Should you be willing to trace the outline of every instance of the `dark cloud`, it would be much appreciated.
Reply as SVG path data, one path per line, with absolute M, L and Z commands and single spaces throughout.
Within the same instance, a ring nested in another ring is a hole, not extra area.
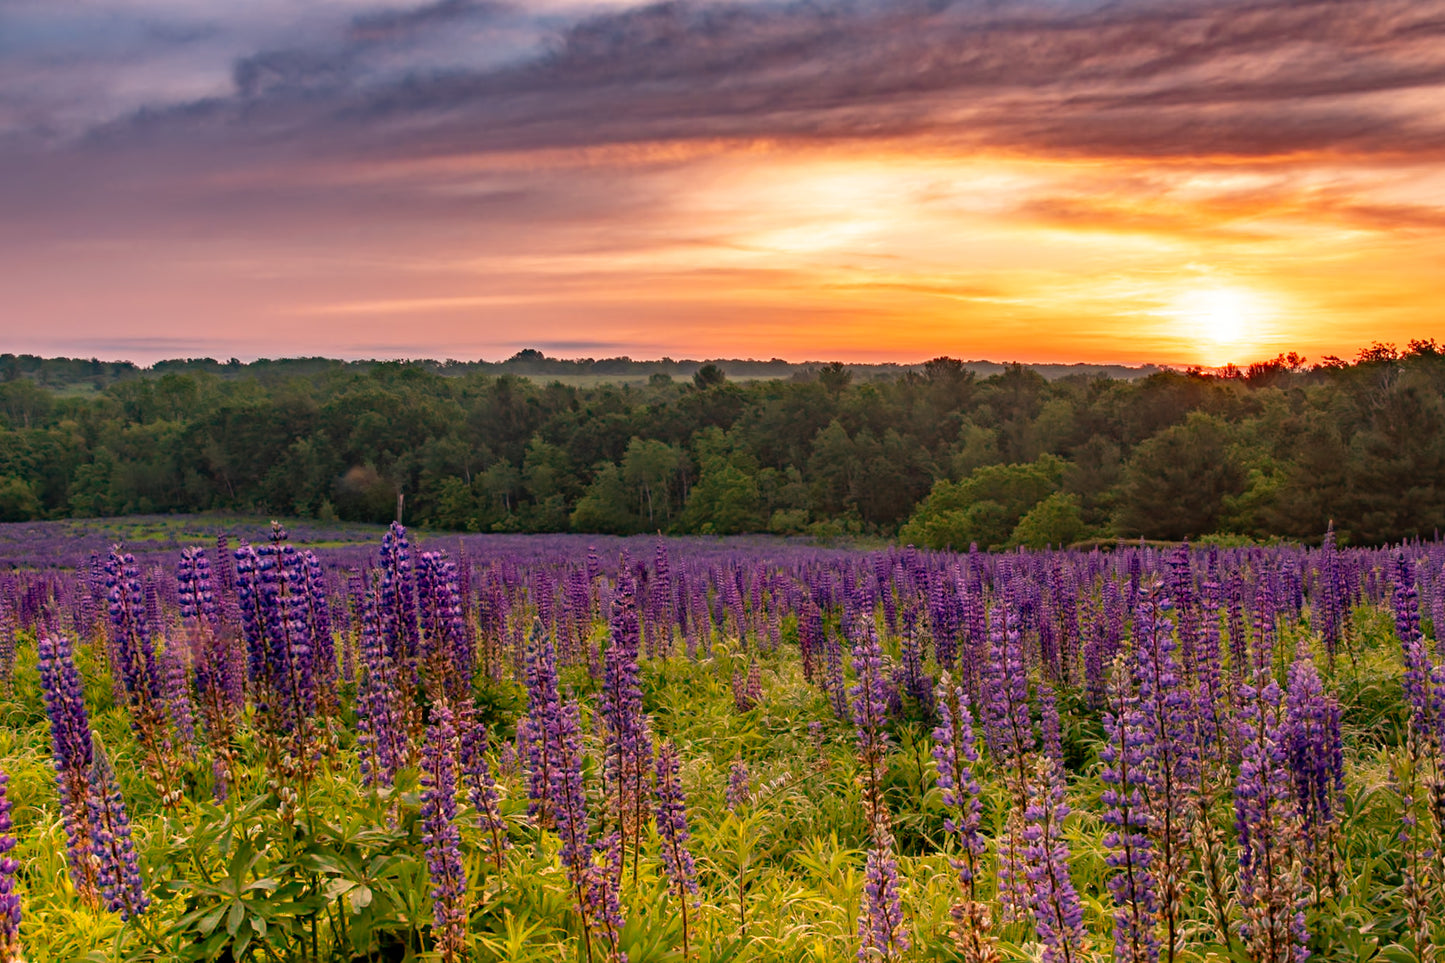
M 776 3 L 659 3 L 595 15 L 556 30 L 539 54 L 500 67 L 427 69 L 412 58 L 400 72 L 386 55 L 401 38 L 416 44 L 416 32 L 468 18 L 516 18 L 518 8 L 460 0 L 441 0 L 428 6 L 356 17 L 345 37 L 328 45 L 255 53 L 235 65 L 235 95 L 144 111 L 92 135 L 92 145 L 185 142 L 198 136 L 232 147 L 264 142 L 320 154 L 402 157 L 688 139 L 832 139 L 924 136 L 984 147 L 1090 155 L 1259 157 L 1310 151 L 1438 155 L 1445 143 L 1445 126 L 1422 98 L 1445 84 L 1445 0 L 1146 0 L 1100 6 L 1060 3 L 953 0 L 855 0 Z
M 421 7 L 401 10 L 380 10 L 353 18 L 349 36 L 355 41 L 369 43 L 407 37 L 421 31 L 454 24 L 459 21 L 494 17 L 511 9 L 510 5 L 484 0 L 439 0 Z

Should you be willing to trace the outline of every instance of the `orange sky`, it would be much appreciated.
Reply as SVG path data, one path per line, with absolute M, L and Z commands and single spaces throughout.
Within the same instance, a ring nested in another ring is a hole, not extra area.
M 526 346 L 563 356 L 771 357 L 914 361 L 940 354 L 1000 360 L 1241 364 L 1287 350 L 1348 356 L 1373 340 L 1445 339 L 1445 2 L 965 3 L 864 0 L 846 3 L 536 4 L 317 4 L 305 18 L 267 2 L 234 23 L 186 0 L 87 2 L 63 15 L 36 0 L 17 5 L 18 41 L 0 60 L 0 123 L 0 350 L 153 360 L 179 356 L 505 357 Z M 116 42 L 96 24 L 149 17 L 172 28 Z

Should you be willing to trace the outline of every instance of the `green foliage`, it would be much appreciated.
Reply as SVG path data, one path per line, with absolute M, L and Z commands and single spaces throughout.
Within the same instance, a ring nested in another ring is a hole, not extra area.
M 504 364 L 350 363 L 305 359 L 253 363 L 163 362 L 147 373 L 125 364 L 0 355 L 0 519 L 221 511 L 379 522 L 393 518 L 400 493 L 408 522 L 469 531 L 851 531 L 931 545 L 1007 545 L 1025 513 L 1058 490 L 1074 495 L 1087 530 L 1164 539 L 1221 532 L 1317 540 L 1332 520 L 1342 544 L 1430 536 L 1445 510 L 1445 355 L 1421 345 L 1363 353 L 1357 363 L 1310 367 L 1284 356 L 1234 377 L 1161 371 L 1135 380 L 1111 380 L 1105 371 L 1032 370 L 937 358 L 911 368 L 832 365 L 803 369 L 780 362 L 564 362 L 523 352 Z M 1047 458 L 1063 465 L 1042 488 L 1018 472 Z M 717 436 L 725 439 L 725 464 L 715 462 Z
M 960 482 L 939 481 L 900 532 L 900 539 L 924 547 L 966 549 L 972 543 L 984 548 L 1003 546 L 1027 513 L 1057 491 L 1062 481 L 1064 462 L 1054 455 L 1042 455 L 1033 463 L 989 466 L 976 469 Z M 1057 513 L 1057 508 L 1049 508 L 1045 514 Z M 1030 528 L 1042 523 L 1042 516 Z
M 1081 514 L 1079 498 L 1075 495 L 1063 492 L 1056 492 L 1035 505 L 1021 518 L 1010 539 L 1010 545 L 1032 548 L 1063 547 L 1083 539 L 1088 533 Z

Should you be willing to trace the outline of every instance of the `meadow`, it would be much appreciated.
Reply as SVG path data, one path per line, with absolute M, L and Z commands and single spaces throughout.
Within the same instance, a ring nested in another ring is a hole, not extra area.
M 31 529 L 7 543 L 0 610 L 0 961 L 117 960 L 900 961 L 1432 961 L 1445 949 L 1445 542 L 1411 542 L 1388 548 L 1160 546 L 999 553 L 829 549 L 783 540 L 474 536 L 415 542 L 403 527 L 291 532 L 210 520 L 129 522 L 127 546 L 100 548 L 93 532 Z

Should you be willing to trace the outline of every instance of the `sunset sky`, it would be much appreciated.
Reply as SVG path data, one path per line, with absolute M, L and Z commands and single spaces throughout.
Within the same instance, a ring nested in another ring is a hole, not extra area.
M 1122 0 L 745 0 L 643 4 L 618 0 L 246 0 L 6 0 L 0 7 L 0 351 L 128 358 L 290 356 L 503 358 L 526 346 L 563 356 L 722 357 L 915 361 L 941 354 L 991 360 L 1244 363 L 1287 350 L 1349 356 L 1368 343 L 1445 335 L 1445 0 Z

